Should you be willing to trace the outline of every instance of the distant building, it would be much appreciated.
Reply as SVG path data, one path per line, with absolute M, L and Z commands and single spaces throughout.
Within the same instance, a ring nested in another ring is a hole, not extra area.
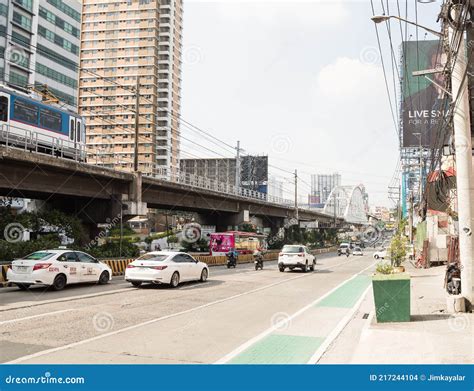
M 327 201 L 330 194 L 334 188 L 341 185 L 341 175 L 337 173 L 332 174 L 316 174 L 311 176 L 311 193 L 309 196 L 309 204 L 315 207 L 324 207 Z
M 236 185 L 236 178 L 237 162 L 235 158 L 206 158 L 202 159 L 180 159 L 180 170 L 181 174 L 185 174 L 217 181 L 221 183 L 226 183 L 230 185 Z M 240 186 L 244 188 L 264 193 L 268 193 L 268 156 L 245 156 L 240 159 Z
M 211 158 L 207 159 L 180 159 L 180 170 L 182 174 L 192 175 L 222 182 L 234 185 L 236 182 L 236 159 L 232 158 L 227 159 L 221 158 Z
M 390 209 L 386 207 L 375 206 L 371 208 L 370 213 L 377 219 L 384 222 L 388 222 L 391 221 L 391 213 Z
M 0 0 L 0 83 L 19 89 L 30 89 L 32 85 L 41 90 L 47 84 L 47 89 L 58 99 L 72 108 L 77 106 L 78 79 L 79 67 L 81 20 L 81 1 L 75 0 L 18 0 L 10 1 Z
M 268 188 L 268 194 L 271 196 L 278 198 L 283 198 L 284 193 L 283 186 L 284 182 L 271 177 L 270 179 L 269 177 Z

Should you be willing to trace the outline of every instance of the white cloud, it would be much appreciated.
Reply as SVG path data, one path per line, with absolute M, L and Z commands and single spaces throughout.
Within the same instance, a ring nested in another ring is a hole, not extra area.
M 319 93 L 329 98 L 344 99 L 373 97 L 377 97 L 383 90 L 383 73 L 381 68 L 373 64 L 362 63 L 359 59 L 352 59 L 343 57 L 336 60 L 336 61 L 322 68 L 317 77 L 317 88 Z

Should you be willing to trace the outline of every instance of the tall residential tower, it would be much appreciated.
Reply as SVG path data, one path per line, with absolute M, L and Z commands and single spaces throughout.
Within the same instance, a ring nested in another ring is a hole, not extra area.
M 334 188 L 341 185 L 341 175 L 337 173 L 332 174 L 319 174 L 311 176 L 311 193 L 309 203 L 312 205 L 316 205 L 323 208 L 327 201 L 330 194 Z
M 79 112 L 86 118 L 87 128 L 88 162 L 102 166 L 127 171 L 134 170 L 136 89 L 138 84 L 139 105 L 138 148 L 138 170 L 147 175 L 166 176 L 179 167 L 179 126 L 181 82 L 182 22 L 182 0 L 125 0 L 119 1 L 83 0 L 83 11 L 81 43 L 81 67 L 79 85 Z

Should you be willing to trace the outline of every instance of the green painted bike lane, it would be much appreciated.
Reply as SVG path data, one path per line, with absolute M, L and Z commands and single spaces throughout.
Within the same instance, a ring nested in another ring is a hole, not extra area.
M 309 308 L 305 312 L 290 320 L 284 329 L 276 329 L 262 339 L 258 341 L 236 356 L 227 363 L 234 364 L 306 364 L 323 343 L 329 334 L 345 316 L 356 304 L 371 283 L 370 276 L 360 274 L 348 281 Z

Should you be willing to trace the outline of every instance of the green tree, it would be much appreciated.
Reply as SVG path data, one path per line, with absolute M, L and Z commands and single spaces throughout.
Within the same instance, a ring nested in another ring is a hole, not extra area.
M 257 231 L 256 227 L 252 224 L 248 223 L 244 223 L 239 226 L 239 230 L 243 232 L 253 232 L 253 233 L 257 232 Z
M 185 240 L 182 240 L 180 244 L 183 251 L 186 252 L 209 252 L 209 244 L 206 239 L 201 238 L 196 242 L 189 242 Z
M 179 241 L 176 235 L 172 235 L 168 237 L 167 240 L 168 243 L 178 243 Z
M 99 246 L 94 246 L 81 249 L 88 253 L 97 258 L 117 258 L 121 256 L 123 258 L 134 258 L 139 256 L 140 251 L 138 247 L 132 243 L 124 241 L 121 246 L 119 242 L 114 241 L 112 242 L 108 242 L 103 245 Z

